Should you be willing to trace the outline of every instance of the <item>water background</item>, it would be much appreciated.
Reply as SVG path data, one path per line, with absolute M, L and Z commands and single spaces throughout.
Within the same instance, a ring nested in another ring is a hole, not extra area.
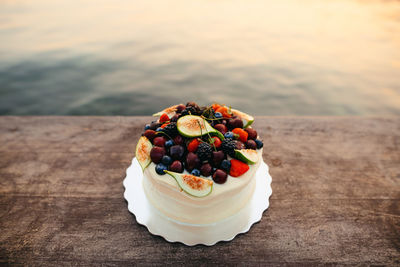
M 148 115 L 172 104 L 194 100 L 204 105 L 215 101 L 225 103 L 249 113 L 259 115 L 400 115 L 400 1 L 311 0 L 297 1 L 198 0 L 102 1 L 6 0 L 0 2 L 0 115 Z

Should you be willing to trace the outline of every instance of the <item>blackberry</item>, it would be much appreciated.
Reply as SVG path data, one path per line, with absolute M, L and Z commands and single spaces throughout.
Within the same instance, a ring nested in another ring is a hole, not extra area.
M 206 161 L 210 159 L 211 159 L 212 155 L 212 150 L 213 152 L 211 145 L 207 144 L 209 143 L 201 142 L 203 143 L 200 143 L 197 149 L 197 154 L 200 160 L 202 161 Z
M 236 146 L 236 142 L 232 139 L 230 138 L 226 138 L 222 141 L 221 146 L 221 148 L 224 153 L 230 155 L 228 156 L 234 157 L 235 153 Z
M 164 132 L 171 137 L 175 137 L 178 133 L 177 125 L 176 122 L 172 122 L 170 123 L 163 128 L 163 132 Z
M 196 108 L 192 106 L 189 106 L 187 107 L 182 111 L 181 116 L 192 115 L 198 115 Z

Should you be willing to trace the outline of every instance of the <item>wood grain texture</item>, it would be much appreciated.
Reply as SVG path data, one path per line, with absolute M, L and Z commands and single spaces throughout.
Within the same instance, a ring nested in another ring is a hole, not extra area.
M 124 199 L 122 181 L 133 156 L 135 145 L 145 124 L 151 117 L 0 117 L 0 264 L 51 265 L 125 265 L 129 264 L 182 265 L 239 264 L 243 265 L 288 264 L 375 264 L 400 265 L 400 118 L 327 117 L 256 117 L 255 126 L 265 143 L 264 157 L 273 178 L 270 208 L 265 212 L 261 222 L 253 226 L 251 230 L 229 242 L 222 242 L 212 247 L 201 246 L 187 247 L 178 243 L 170 243 L 148 233 L 146 228 L 137 224 Z

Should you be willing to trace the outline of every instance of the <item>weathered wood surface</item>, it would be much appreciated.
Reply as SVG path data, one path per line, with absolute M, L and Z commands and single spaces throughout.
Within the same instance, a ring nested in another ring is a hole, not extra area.
M 261 222 L 253 226 L 247 234 L 240 235 L 231 242 L 223 242 L 211 247 L 202 246 L 188 247 L 178 243 L 170 243 L 148 233 L 146 228 L 137 224 L 133 215 L 129 213 L 123 196 L 125 171 L 134 155 L 134 148 L 143 127 L 150 117 L 0 117 L 0 263 L 35 265 L 126 265 L 131 263 L 150 264 L 260 264 L 377 264 L 400 265 L 400 118 L 304 118 L 258 117 L 254 125 L 265 142 L 264 157 L 273 178 L 270 208 L 265 212 Z

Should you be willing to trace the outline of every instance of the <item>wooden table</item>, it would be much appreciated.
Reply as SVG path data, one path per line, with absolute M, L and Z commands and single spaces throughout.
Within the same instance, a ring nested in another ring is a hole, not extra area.
M 328 117 L 257 117 L 255 126 L 265 143 L 264 159 L 271 169 L 273 193 L 269 208 L 264 214 L 261 222 L 253 226 L 249 232 L 238 236 L 232 242 L 223 242 L 211 247 L 201 246 L 187 247 L 179 243 L 168 243 L 163 238 L 151 235 L 145 227 L 137 224 L 134 217 L 127 209 L 122 182 L 133 155 L 136 143 L 145 124 L 151 117 L 0 117 L 0 263 L 35 265 L 126 265 L 131 263 L 150 264 L 247 264 L 354 264 L 358 263 L 400 265 L 400 118 Z

